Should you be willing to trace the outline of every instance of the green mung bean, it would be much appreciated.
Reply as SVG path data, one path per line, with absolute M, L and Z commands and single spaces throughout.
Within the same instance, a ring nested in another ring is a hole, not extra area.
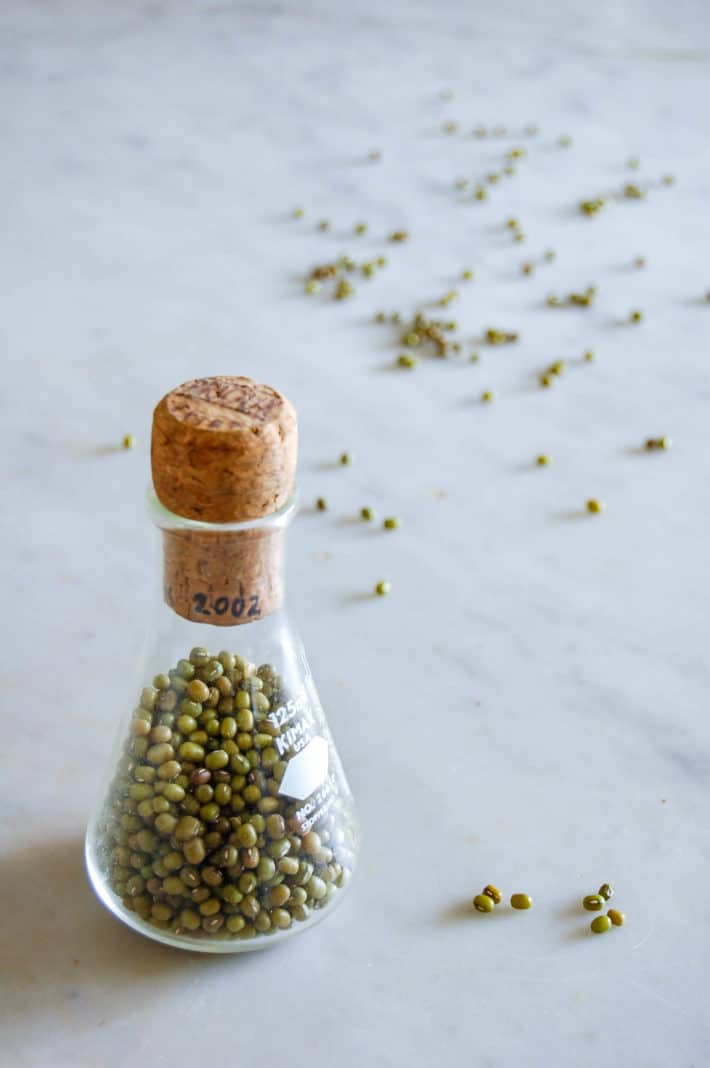
M 473 899 L 473 907 L 478 911 L 484 913 L 492 912 L 495 906 L 495 903 L 491 897 L 484 893 L 478 893 Z

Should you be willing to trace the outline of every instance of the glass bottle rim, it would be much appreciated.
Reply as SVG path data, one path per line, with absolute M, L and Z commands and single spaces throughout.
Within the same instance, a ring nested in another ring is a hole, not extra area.
M 148 513 L 153 523 L 162 530 L 183 530 L 219 532 L 231 532 L 266 527 L 277 529 L 287 527 L 294 516 L 298 502 L 298 490 L 294 489 L 293 493 L 282 507 L 273 513 L 247 521 L 227 523 L 214 523 L 196 520 L 173 513 L 160 502 L 153 486 L 149 485 L 146 492 L 146 501 Z

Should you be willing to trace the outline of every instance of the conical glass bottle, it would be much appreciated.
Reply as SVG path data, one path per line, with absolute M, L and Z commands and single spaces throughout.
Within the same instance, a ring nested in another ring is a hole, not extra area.
M 189 382 L 166 396 L 154 413 L 152 459 L 154 489 L 149 495 L 149 509 L 163 539 L 163 599 L 149 636 L 135 708 L 128 708 L 112 759 L 107 787 L 86 833 L 86 862 L 91 883 L 102 902 L 127 925 L 163 943 L 204 952 L 236 952 L 269 946 L 327 916 L 341 898 L 357 861 L 358 831 L 352 798 L 326 723 L 302 644 L 283 606 L 283 550 L 285 531 L 295 511 L 293 491 L 296 444 L 295 412 L 281 395 L 248 379 L 223 377 Z

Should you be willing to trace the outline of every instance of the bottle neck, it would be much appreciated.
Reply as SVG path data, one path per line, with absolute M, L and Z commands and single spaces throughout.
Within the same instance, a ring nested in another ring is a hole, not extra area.
M 178 615 L 191 621 L 220 626 L 233 626 L 256 622 L 279 610 L 284 602 L 284 565 L 286 529 L 296 507 L 293 500 L 279 513 L 243 524 L 208 524 L 184 519 L 167 512 L 154 500 L 151 504 L 153 516 L 162 531 L 163 559 L 163 587 L 165 603 Z

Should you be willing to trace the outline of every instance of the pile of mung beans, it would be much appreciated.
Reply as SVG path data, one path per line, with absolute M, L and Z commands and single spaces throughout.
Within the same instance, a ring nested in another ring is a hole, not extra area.
M 283 731 L 268 714 L 288 700 L 282 680 L 271 665 L 256 666 L 240 656 L 224 651 L 215 656 L 199 646 L 167 673 L 158 675 L 141 694 L 99 828 L 99 847 L 111 887 L 126 908 L 149 924 L 178 935 L 201 939 L 249 939 L 286 930 L 326 906 L 347 881 L 353 862 L 351 832 L 338 793 L 325 815 L 305 831 L 295 815 L 303 802 L 278 794 L 292 751 L 287 748 L 281 757 L 275 741 Z

